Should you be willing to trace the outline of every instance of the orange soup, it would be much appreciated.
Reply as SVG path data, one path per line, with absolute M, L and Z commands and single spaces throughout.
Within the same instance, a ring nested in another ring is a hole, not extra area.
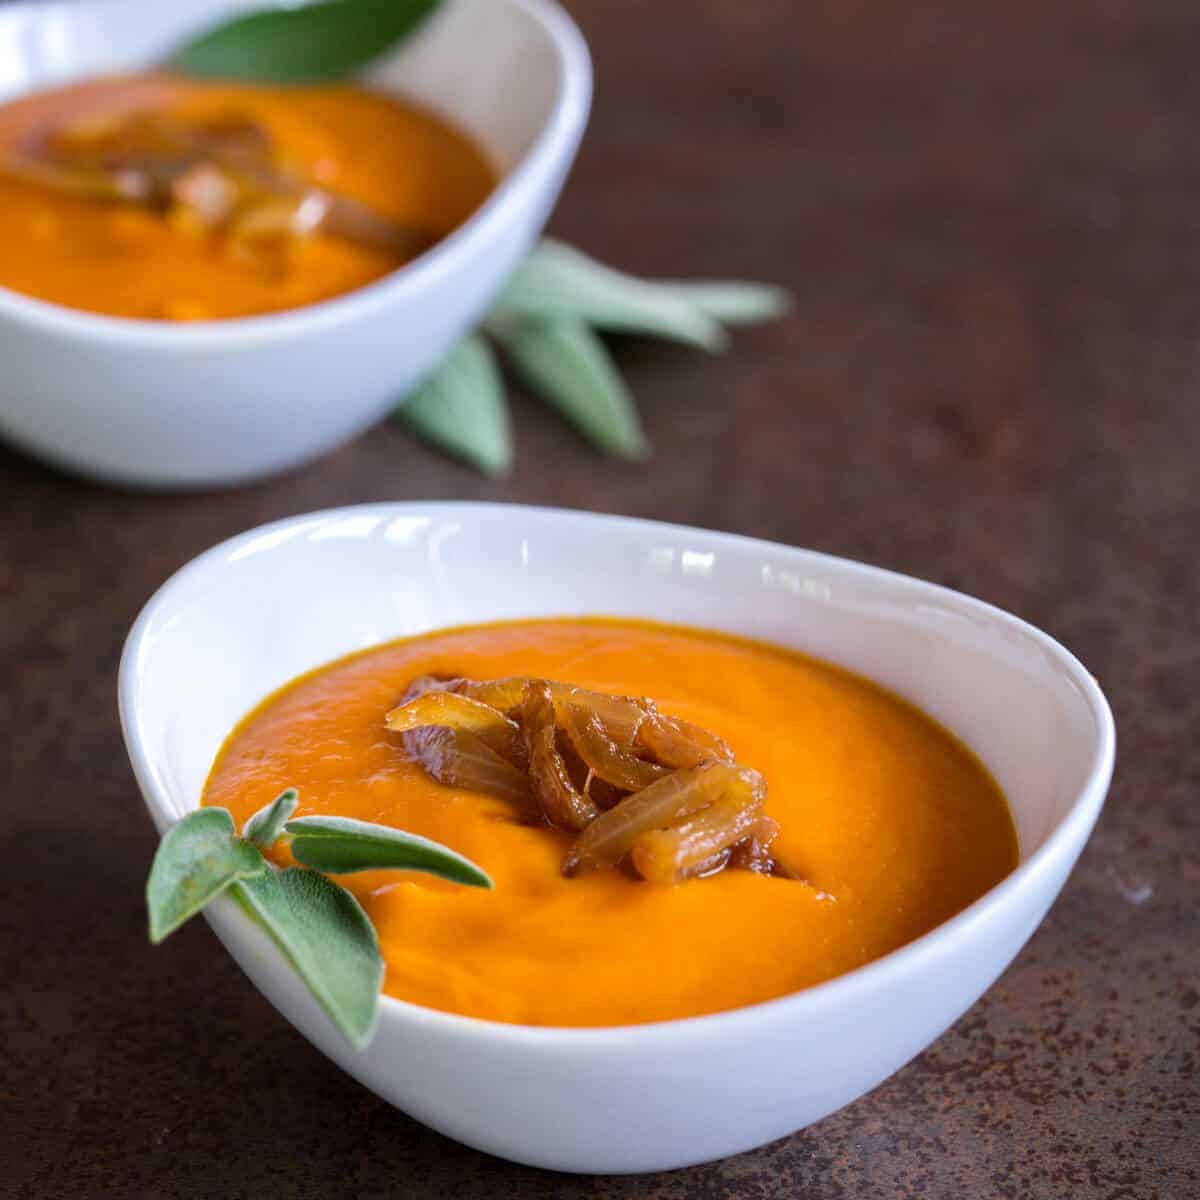
M 1017 836 L 1004 797 L 981 763 L 947 731 L 899 698 L 836 667 L 764 644 L 687 628 L 602 619 L 528 621 L 448 630 L 375 648 L 309 673 L 266 700 L 236 728 L 216 759 L 203 802 L 227 807 L 239 825 L 288 785 L 299 789 L 301 814 L 336 814 L 391 825 L 432 838 L 470 857 L 493 877 L 494 891 L 463 888 L 411 872 L 368 872 L 338 878 L 358 896 L 379 934 L 388 994 L 420 1005 L 499 1021 L 557 1026 L 602 1026 L 688 1017 L 762 1001 L 829 979 L 893 950 L 956 914 L 1001 880 L 1017 864 Z M 773 849 L 790 878 L 734 869 L 664 887 L 615 868 L 567 877 L 561 867 L 571 834 L 523 819 L 508 802 L 435 782 L 409 755 L 384 720 L 415 679 L 430 675 L 490 680 L 519 675 L 549 678 L 606 693 L 655 699 L 661 712 L 714 731 L 767 782 L 766 811 L 781 828 Z M 291 862 L 282 841 L 273 855 L 281 865 Z
M 189 81 L 160 74 L 96 80 L 24 97 L 0 107 L 0 286 L 68 307 L 117 316 L 171 320 L 231 318 L 305 306 L 359 288 L 391 272 L 469 217 L 494 187 L 495 173 L 477 145 L 430 113 L 381 93 L 350 85 L 291 87 Z M 342 236 L 331 221 L 313 225 L 318 206 L 330 197 L 353 207 L 359 222 L 413 234 L 413 241 Z M 179 139 L 199 130 L 217 150 L 216 161 Z M 157 140 L 148 156 L 147 132 L 152 121 Z M 116 154 L 115 132 L 126 139 Z

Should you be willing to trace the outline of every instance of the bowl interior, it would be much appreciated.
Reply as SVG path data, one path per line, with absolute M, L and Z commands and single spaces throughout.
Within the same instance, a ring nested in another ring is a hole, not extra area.
M 146 609 L 130 637 L 122 669 L 121 704 L 134 764 L 160 829 L 196 805 L 212 759 L 233 725 L 260 699 L 295 676 L 333 658 L 383 641 L 456 624 L 527 616 L 601 614 L 651 618 L 725 630 L 799 649 L 866 675 L 922 707 L 970 745 L 996 776 L 1012 805 L 1024 859 L 1035 853 L 1080 797 L 1111 747 L 1104 699 L 1080 664 L 1048 637 L 992 607 L 929 584 L 818 554 L 726 535 L 618 518 L 500 506 L 399 504 L 340 510 L 298 518 L 253 531 L 209 551 L 169 581 Z
M 370 70 L 367 79 L 381 89 L 400 92 L 461 127 L 483 146 L 503 176 L 523 159 L 551 118 L 563 81 L 562 44 L 578 37 L 555 7 L 540 0 L 452 0 L 412 38 Z M 148 4 L 143 0 L 92 0 L 88 3 L 19 4 L 0 9 L 0 102 L 27 91 L 63 84 L 92 75 L 143 69 L 162 61 L 183 38 L 245 8 L 261 7 L 261 0 L 173 0 L 168 4 Z

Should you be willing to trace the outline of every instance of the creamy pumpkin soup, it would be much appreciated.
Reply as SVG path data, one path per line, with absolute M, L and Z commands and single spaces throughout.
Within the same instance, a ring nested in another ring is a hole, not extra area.
M 404 264 L 466 220 L 492 190 L 496 176 L 482 152 L 466 137 L 430 113 L 390 96 L 351 85 L 288 87 L 186 80 L 162 74 L 100 79 L 23 97 L 0 107 L 0 285 L 40 299 L 103 314 L 178 321 L 246 316 L 308 305 L 369 284 Z
M 604 619 L 531 621 L 452 629 L 386 645 L 320 668 L 267 699 L 234 730 L 217 758 L 203 798 L 243 822 L 286 787 L 298 788 L 301 813 L 342 815 L 399 827 L 446 844 L 487 870 L 495 890 L 464 889 L 414 872 L 379 871 L 338 877 L 359 898 L 378 933 L 389 995 L 438 1009 L 501 1021 L 540 1025 L 601 1026 L 695 1016 L 777 997 L 848 971 L 905 944 L 961 910 L 1006 876 L 1018 861 L 1015 830 L 1001 791 L 971 752 L 926 715 L 860 677 L 776 647 L 694 629 Z M 279 865 L 291 862 L 284 840 L 272 853 Z

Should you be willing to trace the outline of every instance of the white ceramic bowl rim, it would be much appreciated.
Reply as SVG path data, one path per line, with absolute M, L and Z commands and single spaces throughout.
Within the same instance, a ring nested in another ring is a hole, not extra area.
M 484 242 L 509 221 L 526 180 L 539 175 L 556 161 L 564 144 L 572 144 L 587 119 L 591 93 L 591 64 L 586 44 L 576 25 L 554 0 L 509 0 L 527 10 L 548 32 L 562 63 L 558 93 L 550 117 L 528 151 L 470 217 L 418 258 L 373 282 L 327 300 L 276 313 L 195 323 L 173 323 L 93 313 L 49 302 L 0 286 L 0 314 L 25 324 L 87 340 L 127 342 L 187 350 L 214 345 L 225 347 L 292 338 L 350 322 L 407 294 L 415 294 L 458 268 L 478 243 Z M 12 5 L 8 12 L 24 7 L 36 15 L 43 5 L 27 2 Z
M 1013 624 L 1037 643 L 1077 686 L 1096 724 L 1098 738 L 1085 783 L 1069 811 L 1033 853 L 979 899 L 932 930 L 884 956 L 823 983 L 762 1002 L 700 1016 L 628 1025 L 589 1027 L 535 1026 L 500 1022 L 441 1011 L 381 994 L 381 1006 L 402 1011 L 408 1020 L 454 1030 L 460 1036 L 545 1044 L 585 1042 L 596 1049 L 627 1043 L 629 1039 L 652 1031 L 656 1040 L 674 1038 L 692 1045 L 708 1031 L 729 1033 L 753 1026 L 764 1012 L 790 1008 L 797 1017 L 852 1006 L 860 994 L 880 990 L 890 978 L 929 968 L 928 957 L 948 949 L 949 942 L 972 938 L 974 927 L 984 923 L 985 913 L 1019 891 L 1035 886 L 1039 876 L 1053 873 L 1054 860 L 1070 853 L 1071 844 L 1082 843 L 1100 811 L 1114 767 L 1116 738 L 1112 712 L 1095 679 L 1065 647 L 1035 627 L 990 604 L 942 586 L 922 582 L 923 586 L 980 616 Z M 394 502 L 341 507 L 296 515 L 247 530 L 205 551 L 173 574 L 147 602 L 128 635 L 120 665 L 118 689 L 122 718 L 133 711 L 136 680 L 134 665 L 145 632 L 166 594 L 177 584 L 243 544 L 288 527 L 372 514 L 461 516 L 482 508 L 535 517 L 561 517 L 596 526 L 611 522 L 678 535 L 696 534 L 695 528 L 654 521 L 546 507 L 462 502 Z M 705 538 L 717 546 L 779 549 L 779 544 L 740 535 L 704 530 Z M 145 753 L 137 738 L 129 738 L 128 748 L 138 779 L 153 780 Z M 913 582 L 909 576 L 865 564 L 854 564 L 870 576 L 895 583 Z M 152 785 L 146 804 L 175 821 L 175 812 Z M 851 561 L 819 552 L 805 551 L 832 564 Z

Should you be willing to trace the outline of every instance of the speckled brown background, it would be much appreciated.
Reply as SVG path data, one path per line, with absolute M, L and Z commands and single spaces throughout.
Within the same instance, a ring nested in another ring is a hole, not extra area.
M 748 333 L 720 360 L 633 341 L 618 348 L 659 450 L 650 468 L 606 464 L 525 399 L 515 406 L 520 462 L 510 483 L 487 483 L 383 427 L 312 468 L 267 485 L 223 495 L 160 497 L 123 494 L 68 480 L 9 450 L 0 450 L 0 755 L 5 771 L 0 872 L 0 1194 L 24 1197 L 645 1196 L 655 1200 L 1010 1197 L 1185 1200 L 1200 1195 L 1199 705 L 1200 610 L 1200 16 L 1193 0 L 963 0 L 935 7 L 890 0 L 580 0 L 573 6 L 595 50 L 599 92 L 590 135 L 553 227 L 601 255 L 644 272 L 773 278 L 796 289 L 797 311 L 782 324 Z M 1120 743 L 1114 791 L 1089 848 L 1050 917 L 1002 980 L 943 1039 L 874 1093 L 804 1133 L 733 1160 L 655 1178 L 575 1178 L 514 1167 L 450 1143 L 374 1099 L 306 1045 L 241 976 L 201 922 L 152 952 L 145 941 L 140 887 L 155 843 L 120 745 L 114 679 L 122 637 L 140 606 L 167 573 L 213 542 L 262 521 L 339 502 L 422 497 L 498 498 L 646 515 L 764 536 L 886 565 L 958 587 L 1010 609 L 1061 637 L 1095 671 L 1115 705 Z

